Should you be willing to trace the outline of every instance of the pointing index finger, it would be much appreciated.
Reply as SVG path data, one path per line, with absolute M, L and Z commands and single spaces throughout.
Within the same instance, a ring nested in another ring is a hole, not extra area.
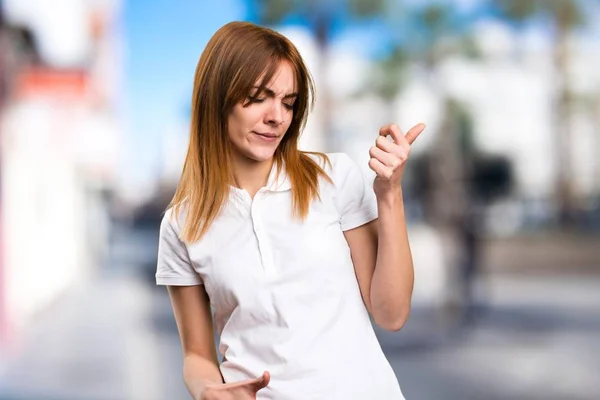
M 379 133 L 380 135 L 385 137 L 386 136 L 390 135 L 393 139 L 396 144 L 399 144 L 402 139 L 403 135 L 401 130 L 398 125 L 394 124 L 389 124 L 391 125 L 386 125 L 380 128 Z

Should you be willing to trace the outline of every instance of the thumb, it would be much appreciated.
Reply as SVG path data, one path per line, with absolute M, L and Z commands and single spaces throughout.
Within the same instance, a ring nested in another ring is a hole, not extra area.
M 262 376 L 256 379 L 251 381 L 250 384 L 251 387 L 254 392 L 257 392 L 268 385 L 270 381 L 270 373 L 266 370 L 262 375 Z
M 426 127 L 424 123 L 419 123 L 411 128 L 407 133 L 405 137 L 409 144 L 412 144 L 423 131 Z

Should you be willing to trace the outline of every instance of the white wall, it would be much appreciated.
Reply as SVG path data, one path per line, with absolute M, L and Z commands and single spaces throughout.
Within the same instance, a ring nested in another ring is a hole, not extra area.
M 48 101 L 30 100 L 14 104 L 5 110 L 1 128 L 2 136 L 2 166 L 3 266 L 5 297 L 9 329 L 17 333 L 27 326 L 31 319 L 61 292 L 85 273 L 86 259 L 86 241 L 83 204 L 83 188 L 72 161 L 61 142 L 69 133 L 68 126 L 57 119 L 57 107 Z

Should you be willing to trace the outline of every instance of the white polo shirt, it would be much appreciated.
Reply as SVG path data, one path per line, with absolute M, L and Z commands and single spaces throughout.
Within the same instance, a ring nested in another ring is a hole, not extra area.
M 183 218 L 175 222 L 168 210 L 161 224 L 156 280 L 158 285 L 191 285 L 204 284 L 214 310 L 215 327 L 220 336 L 219 351 L 225 359 L 219 367 L 226 383 L 259 377 L 267 369 L 272 376 L 269 385 L 258 393 L 258 399 L 289 400 L 397 400 L 404 399 L 393 371 L 383 353 L 376 337 L 360 292 L 344 231 L 360 226 L 377 218 L 377 210 L 371 182 L 367 182 L 359 166 L 345 154 L 328 154 L 333 166 L 325 168 L 335 185 L 320 180 L 320 200 L 312 201 L 307 219 L 303 222 L 292 218 L 291 186 L 284 170 L 276 180 L 274 167 L 266 186 L 260 189 L 252 200 L 246 191 L 234 188 L 227 204 L 203 238 L 194 244 L 186 245 L 178 238 Z

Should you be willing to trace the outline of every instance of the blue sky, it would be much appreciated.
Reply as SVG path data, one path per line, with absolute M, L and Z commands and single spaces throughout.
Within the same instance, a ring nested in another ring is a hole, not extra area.
M 221 0 L 213 2 L 188 0 L 130 0 L 124 2 L 123 16 L 125 41 L 125 93 L 127 141 L 127 158 L 124 162 L 128 173 L 139 179 L 154 175 L 159 155 L 160 137 L 163 131 L 186 112 L 190 97 L 194 71 L 199 57 L 205 45 L 213 33 L 227 21 L 246 18 L 245 3 L 241 0 Z

